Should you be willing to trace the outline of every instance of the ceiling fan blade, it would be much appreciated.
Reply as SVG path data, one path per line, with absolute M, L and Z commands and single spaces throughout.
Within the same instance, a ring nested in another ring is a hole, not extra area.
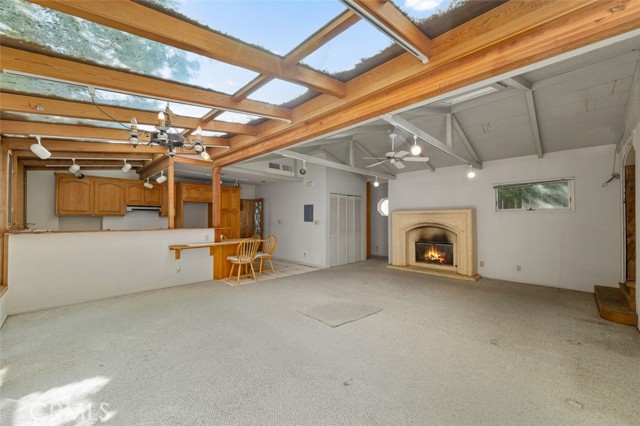
M 388 160 L 385 159 L 385 160 L 377 162 L 373 164 L 365 166 L 368 168 L 373 167 L 379 165 L 383 163 Z
M 405 165 L 400 161 L 396 161 L 392 164 L 394 164 L 396 168 L 401 169 L 405 168 Z
M 402 159 L 404 161 L 424 162 L 428 162 L 429 161 L 429 157 L 414 157 L 410 156 Z
M 363 157 L 364 160 L 387 160 L 387 158 L 381 157 L 377 158 L 373 157 Z
M 395 154 L 396 159 L 397 158 L 402 158 L 409 154 L 409 152 L 404 151 L 400 151 Z

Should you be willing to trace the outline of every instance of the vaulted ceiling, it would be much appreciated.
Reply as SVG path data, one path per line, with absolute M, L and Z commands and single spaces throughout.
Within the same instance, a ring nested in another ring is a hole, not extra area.
M 481 166 L 482 161 L 619 142 L 633 77 L 636 72 L 640 2 L 622 0 L 598 1 L 466 1 L 420 22 L 411 20 L 393 2 L 378 0 L 347 1 L 354 10 L 391 32 L 415 54 L 406 52 L 396 43 L 349 70 L 331 74 L 301 63 L 307 57 L 364 19 L 350 9 L 344 9 L 283 56 L 229 36 L 155 2 L 122 0 L 103 2 L 31 0 L 2 0 L 4 13 L 35 3 L 42 19 L 57 11 L 77 18 L 68 22 L 81 26 L 86 35 L 109 27 L 141 39 L 151 47 L 153 42 L 250 71 L 254 77 L 232 94 L 158 76 L 156 72 L 122 67 L 116 57 L 83 55 L 65 46 L 43 45 L 27 27 L 16 29 L 15 15 L 3 17 L 0 129 L 3 147 L 16 151 L 33 168 L 44 168 L 49 160 L 39 161 L 27 150 L 37 134 L 56 157 L 100 157 L 110 161 L 134 155 L 151 160 L 167 153 L 162 146 L 143 146 L 133 149 L 127 142 L 129 135 L 118 123 L 127 123 L 134 115 L 140 124 L 155 125 L 157 109 L 147 107 L 158 100 L 171 102 L 172 110 L 199 112 L 175 112 L 171 124 L 187 135 L 201 125 L 214 167 L 225 167 L 291 147 L 300 154 L 313 154 L 321 149 L 335 160 L 363 169 L 372 162 L 362 157 L 380 156 L 390 149 L 388 132 L 398 125 L 399 143 L 414 143 L 408 130 L 433 144 L 424 146 L 431 160 L 427 163 L 411 163 L 404 171 L 468 163 Z M 278 105 L 250 98 L 252 94 L 274 82 L 291 82 L 307 89 L 302 95 Z M 490 85 L 495 92 L 463 101 L 455 98 Z M 251 114 L 255 120 L 240 123 L 222 119 L 233 113 Z M 134 106 L 120 94 L 146 97 L 146 107 Z M 92 99 L 84 92 L 87 86 L 96 87 L 103 96 Z M 367 169 L 389 173 L 398 171 L 385 165 Z M 107 40 L 104 49 L 116 46 L 118 41 Z M 588 47 L 600 42 L 605 44 L 598 49 Z M 571 53 L 586 48 L 587 54 Z M 89 39 L 68 42 L 89 43 Z

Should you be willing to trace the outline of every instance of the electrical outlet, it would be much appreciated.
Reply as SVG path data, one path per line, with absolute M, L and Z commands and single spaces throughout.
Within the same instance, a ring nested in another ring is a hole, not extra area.
M 519 273 L 520 271 L 521 273 L 522 269 L 521 265 L 516 265 L 516 269 Z
M 375 252 L 378 252 L 379 250 L 379 246 L 376 246 L 375 248 Z
M 485 265 L 484 261 L 480 261 L 479 264 L 480 267 L 484 267 Z
M 181 266 L 177 266 L 176 269 L 176 273 L 181 273 Z

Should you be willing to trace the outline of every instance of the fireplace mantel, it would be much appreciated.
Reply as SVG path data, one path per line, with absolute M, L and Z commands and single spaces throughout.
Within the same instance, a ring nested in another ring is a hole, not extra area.
M 475 209 L 454 209 L 449 210 L 394 211 L 391 213 L 392 267 L 413 270 L 419 272 L 450 276 L 475 280 L 479 278 L 476 269 L 476 244 Z M 455 270 L 446 273 L 427 266 L 417 266 L 409 259 L 416 254 L 412 249 L 414 242 L 411 238 L 412 231 L 424 227 L 434 227 L 441 228 L 456 235 L 456 243 L 454 247 L 455 264 Z

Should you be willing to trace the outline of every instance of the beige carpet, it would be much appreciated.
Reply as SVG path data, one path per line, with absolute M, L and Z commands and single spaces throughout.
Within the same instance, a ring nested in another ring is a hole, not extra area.
M 1 425 L 98 425 L 154 425 L 640 425 L 640 334 L 635 328 L 606 322 L 599 317 L 591 294 L 484 279 L 473 283 L 390 270 L 378 260 L 333 269 L 317 271 L 235 287 L 212 281 L 11 317 L 1 331 Z M 382 308 L 376 313 L 334 328 L 300 313 L 336 301 Z

